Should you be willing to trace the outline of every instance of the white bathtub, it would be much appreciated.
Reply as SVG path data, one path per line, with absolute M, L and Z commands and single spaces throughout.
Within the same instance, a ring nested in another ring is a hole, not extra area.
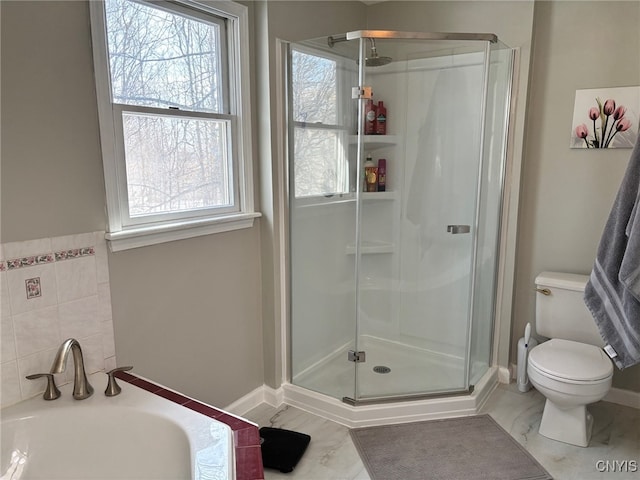
M 41 396 L 2 409 L 1 432 L 0 480 L 37 479 L 79 479 L 140 480 L 219 479 L 230 480 L 235 477 L 232 431 L 227 425 L 122 381 L 122 393 L 115 397 L 106 397 L 103 392 L 107 379 L 106 374 L 98 373 L 88 377 L 95 390 L 92 397 L 78 402 L 71 397 L 72 384 L 61 386 L 62 397 L 52 401 L 44 401 Z

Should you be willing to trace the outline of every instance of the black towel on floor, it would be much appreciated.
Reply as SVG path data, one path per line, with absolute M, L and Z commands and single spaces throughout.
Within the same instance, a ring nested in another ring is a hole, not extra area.
M 267 468 L 277 469 L 284 473 L 291 472 L 297 464 L 304 453 L 310 441 L 311 437 L 305 434 L 287 430 L 269 427 L 262 427 L 259 431 L 262 442 L 261 448 L 262 454 L 263 466 Z

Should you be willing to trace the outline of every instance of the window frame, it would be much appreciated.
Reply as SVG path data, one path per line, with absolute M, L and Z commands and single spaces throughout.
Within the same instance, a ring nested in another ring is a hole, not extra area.
M 206 23 L 208 14 L 225 20 L 226 24 L 226 50 L 228 69 L 223 75 L 228 83 L 228 97 L 223 100 L 224 113 L 198 112 L 116 103 L 112 99 L 110 65 L 108 56 L 105 11 L 105 1 L 89 1 L 98 111 L 107 205 L 108 231 L 105 236 L 112 251 L 116 251 L 198 236 L 252 227 L 254 219 L 262 215 L 254 210 L 252 147 L 250 104 L 249 35 L 248 10 L 245 6 L 229 1 L 183 0 L 159 3 L 134 0 Z M 132 217 L 129 213 L 124 140 L 122 133 L 122 114 L 128 112 L 139 114 L 150 114 L 162 118 L 175 117 L 222 120 L 229 123 L 228 138 L 233 190 L 233 206 L 197 209 Z

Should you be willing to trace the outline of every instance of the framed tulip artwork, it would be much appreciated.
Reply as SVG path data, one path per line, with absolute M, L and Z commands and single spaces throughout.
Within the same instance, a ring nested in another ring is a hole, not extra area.
M 607 148 L 633 148 L 639 131 L 640 109 L 640 86 L 630 87 L 583 89 L 576 92 L 570 146 L 572 148 L 594 149 Z

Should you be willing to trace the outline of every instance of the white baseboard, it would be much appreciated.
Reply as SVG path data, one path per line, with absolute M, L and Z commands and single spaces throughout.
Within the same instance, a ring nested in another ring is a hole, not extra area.
M 262 403 L 277 407 L 284 403 L 352 428 L 375 425 L 416 421 L 472 415 L 478 412 L 497 385 L 497 368 L 489 370 L 478 382 L 472 394 L 448 397 L 438 397 L 408 402 L 374 404 L 354 407 L 336 399 L 287 383 L 276 390 L 265 385 L 257 388 L 240 399 L 227 406 L 225 410 L 235 415 L 242 416 Z
M 295 386 L 286 384 L 286 390 L 282 387 L 274 389 L 266 385 L 261 386 L 224 408 L 225 411 L 241 416 L 261 404 L 266 403 L 274 407 L 287 403 L 346 425 L 352 426 L 361 420 L 363 425 L 369 424 L 369 418 L 362 419 L 349 417 L 357 411 L 341 402 L 327 398 L 316 407 L 315 403 L 318 395 Z M 608 402 L 630 407 L 640 409 L 640 392 L 636 392 L 617 388 L 612 388 L 603 400 Z M 510 383 L 512 370 L 505 367 L 499 367 L 497 374 L 499 383 Z M 492 392 L 493 388 L 485 391 L 482 397 L 476 400 L 476 408 L 481 407 Z M 385 423 L 406 421 L 406 418 L 392 416 Z M 405 404 L 396 404 L 399 413 L 409 405 Z M 328 414 L 326 405 L 331 405 L 334 411 Z M 472 414 L 471 410 L 465 411 L 463 408 L 460 414 Z M 440 412 L 432 417 L 434 418 L 445 417 Z M 424 415 L 424 419 L 430 419 L 429 415 Z M 380 405 L 374 408 L 379 409 L 385 407 Z
M 266 403 L 274 407 L 280 406 L 284 401 L 284 393 L 282 388 L 274 389 L 266 385 L 262 385 L 224 408 L 225 411 L 241 416 L 261 404 Z
M 516 371 L 512 364 L 510 367 L 498 366 L 498 382 L 502 384 L 509 384 L 513 378 L 513 372 Z
M 604 398 L 603 401 L 609 402 L 638 409 L 640 409 L 640 392 L 635 392 L 630 390 L 626 390 L 617 388 L 612 388 Z

